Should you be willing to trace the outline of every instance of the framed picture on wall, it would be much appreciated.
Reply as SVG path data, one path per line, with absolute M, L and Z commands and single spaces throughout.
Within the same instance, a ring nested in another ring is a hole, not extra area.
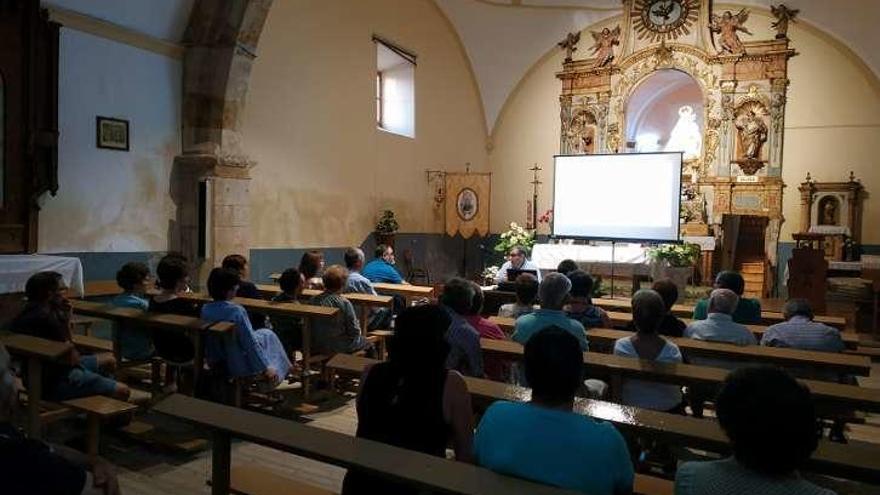
M 125 151 L 129 151 L 129 121 L 120 119 L 98 116 L 96 118 L 96 139 L 97 147 L 100 148 Z

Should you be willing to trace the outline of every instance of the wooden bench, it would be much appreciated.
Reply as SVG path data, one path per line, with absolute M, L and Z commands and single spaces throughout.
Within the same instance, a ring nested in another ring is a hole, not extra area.
M 617 428 L 668 443 L 678 444 L 722 454 L 731 452 L 728 440 L 716 421 L 626 406 L 603 401 L 579 398 L 576 402 L 575 411 L 581 414 L 613 423 Z M 811 471 L 871 483 L 880 482 L 880 447 L 865 444 L 849 445 L 820 440 L 819 447 L 806 466 Z M 464 377 L 476 408 L 483 410 L 497 400 L 520 402 L 530 400 L 531 392 L 528 388 L 478 378 Z M 378 361 L 347 355 L 336 355 L 327 365 L 342 375 L 360 376 L 365 366 Z
M 870 358 L 839 353 L 811 351 L 796 349 L 753 345 L 743 346 L 685 338 L 664 337 L 669 341 L 677 345 L 685 356 L 694 356 L 715 357 L 746 362 L 769 363 L 782 367 L 807 368 L 843 374 L 869 376 L 871 371 Z M 586 334 L 592 351 L 611 353 L 616 340 L 632 336 L 633 332 L 607 329 L 589 329 Z
M 413 299 L 420 298 L 432 298 L 434 295 L 434 288 L 429 286 L 423 286 L 407 284 L 381 283 L 374 283 L 373 286 L 377 292 L 382 293 L 401 296 L 405 298 L 406 302 L 406 306 L 410 306 Z
M 27 362 L 27 434 L 34 439 L 41 439 L 42 433 L 43 419 L 50 417 L 42 415 L 41 410 L 47 403 L 43 398 L 42 384 L 43 366 L 59 362 L 67 357 L 71 349 L 69 344 L 21 334 L 12 334 L 1 337 L 0 341 L 12 355 L 25 358 Z M 102 396 L 91 396 L 63 402 L 60 406 L 51 404 L 51 418 L 60 418 L 70 411 L 86 413 L 88 422 L 87 443 L 87 453 L 97 455 L 99 450 L 100 424 L 105 419 L 132 412 L 137 409 L 136 405 Z
M 701 386 L 711 388 L 718 388 L 729 373 L 726 369 L 686 364 L 660 363 L 653 361 L 587 351 L 584 355 L 585 370 L 590 377 L 608 379 L 612 396 L 619 402 L 622 379 L 637 379 L 686 386 Z M 816 402 L 826 408 L 828 414 L 850 410 L 859 410 L 867 412 L 880 412 L 880 389 L 866 388 L 857 386 L 812 380 L 798 380 L 810 389 Z M 523 346 L 517 342 L 503 340 L 481 339 L 481 346 L 484 353 L 494 353 L 512 360 L 521 360 L 523 353 Z
M 84 283 L 84 298 L 96 298 L 114 296 L 122 293 L 122 289 L 115 280 L 95 280 L 93 281 L 88 281 Z
M 356 469 L 374 475 L 404 483 L 418 489 L 442 493 L 472 495 L 491 493 L 545 495 L 573 494 L 573 492 L 501 475 L 486 469 L 339 433 L 302 424 L 292 421 L 175 394 L 157 404 L 153 410 L 212 430 L 212 495 L 225 495 L 230 494 L 231 468 L 231 439 L 236 438 L 348 469 Z M 289 489 L 280 493 L 291 493 Z
M 366 336 L 371 311 L 375 308 L 386 308 L 391 309 L 393 305 L 393 298 L 389 296 L 367 294 L 355 293 L 346 293 L 341 295 L 351 302 L 355 307 L 359 308 L 360 312 L 359 319 L 362 332 Z M 277 286 L 273 285 L 260 284 L 256 286 L 261 293 L 269 298 L 281 293 L 281 289 Z M 304 289 L 301 294 L 304 299 L 309 299 L 322 293 L 322 291 L 313 289 Z

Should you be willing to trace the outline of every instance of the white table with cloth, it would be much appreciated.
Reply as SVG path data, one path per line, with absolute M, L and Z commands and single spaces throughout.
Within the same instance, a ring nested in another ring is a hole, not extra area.
M 71 296 L 80 296 L 84 293 L 83 270 L 80 258 L 35 254 L 25 254 L 23 255 L 0 255 L 0 294 L 20 293 L 24 292 L 27 280 L 34 274 L 43 271 L 54 271 L 60 273 L 69 290 Z

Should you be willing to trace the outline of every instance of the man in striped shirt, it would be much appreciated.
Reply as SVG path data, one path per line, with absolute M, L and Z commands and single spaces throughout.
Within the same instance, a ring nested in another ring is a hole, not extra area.
M 765 346 L 782 347 L 817 351 L 840 352 L 846 348 L 838 330 L 825 324 L 813 321 L 814 316 L 809 303 L 806 299 L 795 298 L 788 301 L 784 308 L 784 315 L 787 321 L 770 326 L 762 337 L 761 344 Z

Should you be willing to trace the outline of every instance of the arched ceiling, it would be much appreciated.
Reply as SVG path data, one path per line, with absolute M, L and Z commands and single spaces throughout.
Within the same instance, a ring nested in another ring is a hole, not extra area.
M 518 83 L 532 66 L 570 32 L 579 31 L 594 23 L 621 14 L 621 0 L 434 0 L 447 16 L 458 32 L 472 65 L 483 101 L 487 128 L 493 129 L 503 105 Z M 728 4 L 751 5 L 768 9 L 771 3 L 775 6 L 782 1 L 790 8 L 800 9 L 800 18 L 836 37 L 856 53 L 876 75 L 880 75 L 880 32 L 876 27 L 880 22 L 880 0 L 737 0 L 730 2 L 716 2 L 718 8 Z M 582 40 L 576 57 L 583 57 L 591 44 L 586 40 Z

